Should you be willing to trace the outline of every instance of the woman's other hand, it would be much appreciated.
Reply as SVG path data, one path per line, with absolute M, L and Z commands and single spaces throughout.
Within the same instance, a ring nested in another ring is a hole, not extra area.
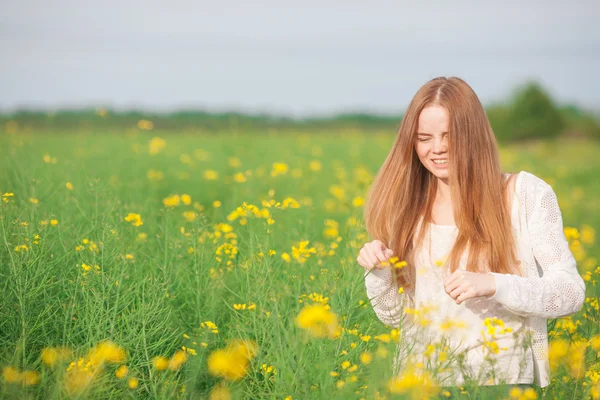
M 375 268 L 382 269 L 390 265 L 386 262 L 393 256 L 393 251 L 385 246 L 385 244 L 379 240 L 373 240 L 373 241 L 365 244 L 361 249 L 357 258 L 359 265 L 368 270 Z
M 496 290 L 495 278 L 492 274 L 486 273 L 479 273 L 458 269 L 457 269 L 444 281 L 444 287 L 447 294 L 455 300 L 457 304 L 460 304 L 467 299 L 481 296 L 490 297 L 494 295 Z

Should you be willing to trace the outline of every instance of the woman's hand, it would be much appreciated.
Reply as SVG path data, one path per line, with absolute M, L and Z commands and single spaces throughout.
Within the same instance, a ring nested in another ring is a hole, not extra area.
M 486 273 L 479 273 L 457 269 L 444 281 L 444 287 L 447 294 L 455 300 L 457 304 L 460 304 L 467 299 L 482 296 L 490 297 L 494 295 L 496 290 L 495 279 L 493 275 Z
M 379 240 L 375 240 L 365 244 L 361 249 L 357 258 L 358 263 L 363 267 L 368 270 L 375 268 L 380 269 L 384 269 L 387 265 L 383 264 L 390 258 L 393 256 L 393 251 L 385 246 L 384 243 Z

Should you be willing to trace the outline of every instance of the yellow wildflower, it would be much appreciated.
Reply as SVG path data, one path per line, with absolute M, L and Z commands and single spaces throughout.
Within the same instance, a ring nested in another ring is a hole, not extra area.
M 167 207 L 174 207 L 179 205 L 180 203 L 181 197 L 177 194 L 166 197 L 166 198 L 163 199 L 163 204 Z
M 128 383 L 128 387 L 133 390 L 137 388 L 139 383 L 137 378 L 131 377 L 133 378 L 129 378 Z
M 139 226 L 143 225 L 143 222 L 141 218 L 140 214 L 134 213 L 128 213 L 128 215 L 123 219 L 128 222 L 129 222 L 134 226 Z
M 333 338 L 337 337 L 339 328 L 337 315 L 331 311 L 325 306 L 321 304 L 315 304 L 304 307 L 300 312 L 296 318 L 296 323 L 299 327 L 308 331 L 313 337 L 326 337 Z
M 72 357 L 72 351 L 65 347 L 47 347 L 42 350 L 41 355 L 42 362 L 47 366 L 53 368 L 59 363 L 65 362 Z
M 186 211 L 182 213 L 183 217 L 185 218 L 187 222 L 192 222 L 196 219 L 198 214 L 196 212 L 192 211 Z
M 8 366 L 3 368 L 3 376 L 4 380 L 8 383 L 17 383 L 21 381 L 22 377 L 22 373 L 15 368 L 11 366 Z
M 151 156 L 152 155 L 156 155 L 166 147 L 166 141 L 163 139 L 159 137 L 154 137 L 149 141 L 148 146 L 148 150 Z
M 255 343 L 251 341 L 246 341 L 240 340 L 230 342 L 226 348 L 214 351 L 208 358 L 208 369 L 210 374 L 214 376 L 221 376 L 229 380 L 238 380 L 243 378 L 247 373 L 250 360 L 255 357 L 257 351 L 257 347 Z
M 126 360 L 126 354 L 124 349 L 119 346 L 111 341 L 103 341 L 89 351 L 86 357 L 91 363 L 98 365 L 104 362 L 113 363 L 120 363 Z
M 283 175 L 287 173 L 289 168 L 287 164 L 283 163 L 275 162 L 277 163 L 273 163 L 272 167 L 271 176 L 275 177 L 281 175 Z
M 162 356 L 157 356 L 152 359 L 152 363 L 154 368 L 159 371 L 162 371 L 167 369 L 169 365 L 169 359 L 166 358 Z
M 125 365 L 121 365 L 115 372 L 115 376 L 120 379 L 124 378 L 128 373 L 128 367 Z
M 142 130 L 152 130 L 154 126 L 153 122 L 148 120 L 142 119 L 143 120 L 139 120 L 137 124 L 138 128 Z
M 309 163 L 309 169 L 313 172 L 317 172 L 321 170 L 322 168 L 322 163 L 318 160 L 311 160 Z
M 370 353 L 366 352 L 365 352 L 360 355 L 360 360 L 364 365 L 369 364 L 372 360 L 372 356 Z
M 29 371 L 24 371 L 22 375 L 22 384 L 25 386 L 30 386 L 39 384 L 41 380 L 40 373 L 36 371 L 27 370 Z
M 219 173 L 216 171 L 208 169 L 210 170 L 204 170 L 203 177 L 204 179 L 212 181 L 220 179 L 219 178 Z
M 192 203 L 192 199 L 190 195 L 186 194 L 182 194 L 181 197 L 181 201 L 182 201 L 184 205 L 190 205 Z
M 239 172 L 235 174 L 234 173 L 233 180 L 238 183 L 243 183 L 247 182 L 247 178 L 245 174 L 241 172 Z
M 169 361 L 169 363 L 168 368 L 173 371 L 176 371 L 180 369 L 183 364 L 187 359 L 187 354 L 186 352 L 181 350 L 177 350 L 174 354 Z
M 417 371 L 413 369 L 408 369 L 398 376 L 391 379 L 388 383 L 388 390 L 393 394 L 408 394 L 410 399 L 418 400 L 427 399 L 436 395 L 439 390 L 439 386 L 437 386 L 432 377 L 425 371 Z
M 229 400 L 231 399 L 231 395 L 229 390 L 225 385 L 223 382 L 220 383 L 214 386 L 209 395 L 209 400 Z

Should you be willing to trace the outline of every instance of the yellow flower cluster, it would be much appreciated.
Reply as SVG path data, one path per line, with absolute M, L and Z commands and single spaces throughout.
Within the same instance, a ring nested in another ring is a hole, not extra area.
M 192 199 L 190 195 L 186 194 L 178 195 L 180 194 L 175 194 L 167 197 L 162 200 L 163 204 L 167 207 L 174 207 L 179 206 L 182 202 L 184 205 L 188 205 L 192 204 Z
M 487 333 L 493 336 L 497 334 L 497 333 L 502 334 L 509 332 L 512 332 L 512 327 L 504 327 L 504 320 L 495 317 L 489 318 L 489 317 L 484 320 L 484 324 L 487 328 Z
M 149 141 L 148 146 L 148 150 L 151 156 L 152 155 L 156 155 L 166 147 L 166 141 L 163 139 L 159 137 L 154 137 Z
M 143 222 L 141 218 L 140 214 L 134 213 L 128 213 L 128 214 L 124 219 L 125 221 L 130 222 L 133 226 L 137 227 L 143 225 Z
M 336 239 L 339 235 L 339 224 L 336 220 L 328 219 L 324 220 L 325 228 L 323 232 L 323 236 L 326 238 L 331 239 Z
M 44 162 L 50 164 L 56 164 L 57 162 L 57 158 L 55 157 L 50 156 L 49 152 L 48 154 L 47 152 L 45 155 L 44 153 L 43 160 Z
M 279 162 L 277 162 L 272 164 L 271 176 L 274 177 L 282 175 L 284 175 L 288 172 L 289 168 L 287 164 Z
M 600 350 L 600 340 L 588 342 L 585 338 L 581 340 L 573 342 L 566 340 L 554 340 L 549 342 L 549 359 L 551 370 L 555 371 L 562 365 L 566 366 L 569 375 L 576 379 L 580 379 L 585 375 L 586 369 L 586 364 L 585 359 L 586 349 L 590 344 L 594 350 Z
M 330 307 L 327 304 L 329 300 L 329 297 L 325 297 L 321 294 L 314 292 L 308 295 L 304 294 L 302 294 L 299 298 L 299 303 L 302 303 L 307 299 L 311 300 L 314 303 L 320 303 L 327 306 L 325 307 L 328 308 Z
M 296 317 L 296 325 L 309 332 L 314 337 L 327 337 L 335 339 L 341 335 L 342 330 L 338 323 L 338 316 L 326 306 L 322 304 L 312 304 L 304 307 Z
M 430 374 L 426 371 L 410 367 L 399 375 L 391 379 L 388 383 L 388 389 L 390 393 L 404 395 L 413 400 L 424 400 L 434 396 L 439 392 L 439 387 Z
M 15 250 L 17 252 L 24 251 L 26 252 L 30 250 L 26 244 L 16 245 Z
M 42 362 L 48 367 L 52 368 L 56 367 L 59 363 L 64 363 L 69 360 L 72 356 L 72 352 L 69 348 L 62 346 L 58 347 L 47 347 L 42 350 L 41 355 Z
M 243 204 L 230 213 L 227 217 L 227 221 L 234 221 L 238 219 L 241 225 L 246 225 L 248 217 L 261 218 L 266 219 L 268 223 L 274 222 L 271 217 L 270 211 L 266 208 L 260 209 L 255 205 L 243 202 Z
M 93 270 L 95 270 L 96 274 L 99 274 L 100 272 L 100 266 L 98 265 L 94 265 L 94 267 L 93 267 L 90 265 L 83 263 L 82 263 L 81 267 L 83 271 L 82 276 L 87 276 L 87 273 Z
M 509 392 L 509 396 L 510 400 L 535 400 L 537 399 L 537 395 L 536 391 L 532 388 L 528 388 L 524 390 L 517 387 L 513 387 Z
M 408 315 L 414 316 L 416 322 L 421 326 L 427 326 L 431 323 L 431 319 L 429 317 L 430 312 L 435 310 L 438 307 L 435 305 L 423 305 L 417 308 L 406 308 L 404 312 Z
M 2 198 L 3 202 L 8 203 L 9 203 L 11 197 L 14 197 L 14 193 L 10 192 L 5 192 L 7 193 L 3 193 Z
M 105 364 L 121 364 L 127 358 L 125 350 L 111 341 L 104 341 L 90 349 L 84 358 L 80 358 L 76 361 L 71 362 L 67 368 L 64 377 L 64 383 L 65 391 L 71 396 L 78 396 L 85 392 L 103 371 Z
M 402 260 L 401 260 L 396 256 L 392 256 L 394 257 L 390 257 L 387 261 L 380 262 L 382 266 L 392 266 L 395 268 L 400 269 L 405 267 L 408 265 L 406 261 Z
M 246 376 L 250 362 L 256 355 L 258 351 L 258 347 L 255 342 L 248 340 L 234 340 L 230 342 L 226 348 L 212 352 L 208 358 L 208 371 L 213 376 L 219 376 L 231 381 L 239 380 Z
M 178 350 L 169 358 L 161 356 L 154 357 L 152 361 L 153 366 L 156 370 L 161 371 L 168 369 L 172 371 L 178 371 L 183 365 L 187 360 L 187 352 L 184 350 Z
M 147 171 L 147 179 L 151 181 L 160 181 L 164 179 L 165 178 L 165 174 L 162 171 L 151 169 Z
M 187 222 L 192 222 L 197 218 L 198 214 L 194 211 L 186 211 L 182 213 L 182 215 Z
M 31 370 L 20 371 L 16 368 L 11 366 L 3 367 L 3 377 L 6 383 L 13 384 L 20 384 L 26 386 L 30 386 L 39 384 L 41 380 L 39 372 Z
M 137 124 L 138 128 L 142 130 L 152 130 L 154 126 L 153 122 L 148 120 L 142 119 L 143 120 L 139 120 Z M 153 140 L 156 139 L 155 137 Z
M 250 302 L 250 304 L 248 305 L 244 303 L 242 304 L 233 304 L 233 308 L 236 310 L 252 310 L 256 309 L 256 304 Z
M 316 250 L 315 247 L 308 247 L 310 241 L 306 240 L 301 241 L 294 245 L 292 247 L 291 255 L 286 252 L 282 253 L 282 259 L 286 262 L 290 262 L 292 258 L 302 264 L 309 258 L 311 254 L 316 254 Z
M 81 243 L 76 246 L 76 251 L 82 251 L 86 249 L 87 248 L 90 252 L 99 253 L 100 250 L 98 244 L 93 241 L 86 238 L 82 239 Z M 102 242 L 99 242 L 100 245 L 102 245 Z
M 276 375 L 277 373 L 277 368 L 273 366 L 270 366 L 266 364 L 262 364 L 260 368 L 260 371 L 265 375 Z
M 201 325 L 202 328 L 210 330 L 211 332 L 215 334 L 220 333 L 216 324 L 210 321 L 204 321 L 206 322 L 202 322 Z
M 297 208 L 301 207 L 297 200 L 291 197 L 289 197 L 284 199 L 284 200 L 280 202 L 273 199 L 265 200 L 264 199 L 261 203 L 263 207 L 270 208 L 274 207 L 275 208 L 287 209 L 288 208 Z

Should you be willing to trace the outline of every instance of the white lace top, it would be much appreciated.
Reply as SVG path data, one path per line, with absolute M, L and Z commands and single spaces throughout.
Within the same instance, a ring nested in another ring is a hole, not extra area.
M 500 350 L 495 356 L 497 369 L 503 372 L 494 379 L 479 374 L 481 384 L 497 384 L 499 379 L 509 383 L 537 383 L 541 388 L 550 384 L 546 319 L 570 315 L 580 310 L 585 299 L 585 284 L 580 275 L 564 234 L 561 214 L 555 193 L 547 183 L 531 173 L 521 171 L 517 176 L 511 217 L 517 248 L 517 256 L 525 273 L 524 277 L 508 274 L 490 273 L 496 278 L 496 292 L 490 299 L 484 297 L 469 299 L 458 305 L 445 293 L 436 262 L 447 255 L 455 237 L 455 227 L 432 225 L 431 235 L 426 240 L 433 239 L 431 258 L 426 245 L 418 252 L 416 288 L 399 294 L 390 269 L 365 271 L 365 282 L 368 295 L 377 317 L 386 325 L 403 328 L 403 333 L 395 359 L 395 368 L 401 368 L 408 355 L 425 352 L 428 334 L 415 327 L 415 317 L 404 312 L 407 307 L 421 309 L 432 302 L 438 306 L 426 313 L 431 316 L 429 326 L 440 328 L 445 320 L 462 320 L 470 329 L 458 329 L 454 326 L 444 331 L 451 348 L 464 352 L 464 363 L 456 363 L 437 375 L 447 379 L 442 385 L 460 384 L 461 378 L 453 372 L 459 368 L 462 374 L 472 375 L 483 369 L 484 356 L 496 345 L 509 351 Z M 488 334 L 482 336 L 481 329 L 473 324 L 482 324 L 487 317 L 500 319 L 513 331 L 501 334 L 501 327 L 497 327 L 494 339 Z M 414 337 L 423 337 L 422 344 L 415 343 L 416 348 L 408 350 Z M 531 338 L 530 347 L 518 346 L 529 334 Z M 439 332 L 429 331 L 429 335 L 438 334 L 437 342 L 441 336 Z M 482 347 L 484 339 L 488 344 Z

